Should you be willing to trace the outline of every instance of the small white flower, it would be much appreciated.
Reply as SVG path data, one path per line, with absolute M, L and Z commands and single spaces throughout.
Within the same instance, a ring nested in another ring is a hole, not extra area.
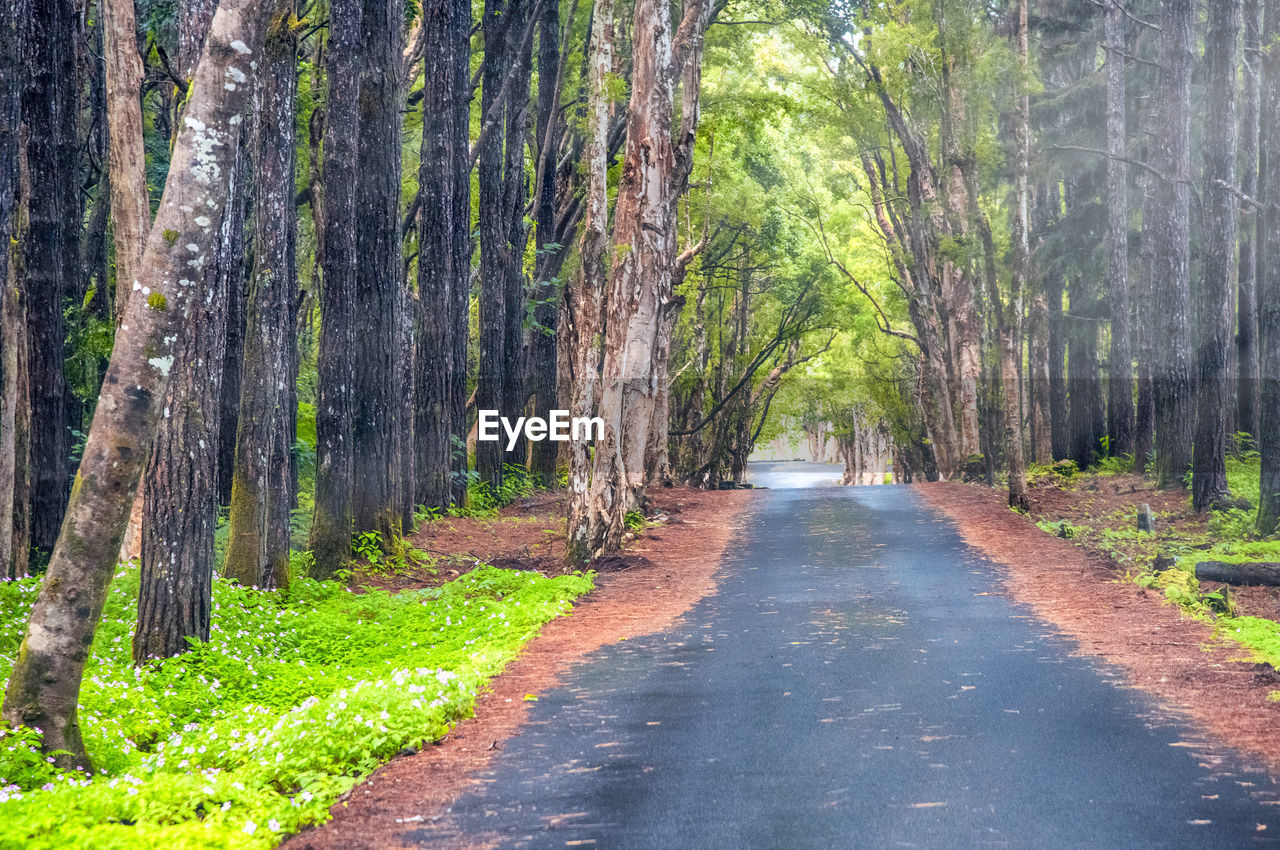
M 253 835 L 257 831 L 257 826 L 255 822 L 251 821 L 247 821 L 242 828 L 242 832 L 249 835 Z

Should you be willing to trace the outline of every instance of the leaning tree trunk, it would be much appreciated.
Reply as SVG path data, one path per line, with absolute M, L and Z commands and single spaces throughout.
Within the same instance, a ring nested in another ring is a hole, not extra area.
M 295 342 L 293 309 L 296 293 L 294 174 L 295 170 L 295 141 L 296 39 L 284 21 L 276 21 L 265 45 L 255 100 L 254 167 L 254 265 L 250 279 L 238 424 L 232 481 L 227 552 L 222 575 L 249 587 L 278 588 L 286 586 L 289 578 L 289 507 L 292 500 L 290 461 L 295 406 L 287 389 L 291 384 Z
M 1108 380 L 1107 427 L 1109 454 L 1118 457 L 1133 450 L 1134 408 L 1128 272 L 1128 209 L 1125 152 L 1125 50 L 1124 37 L 1125 11 L 1120 0 L 1106 0 L 1104 8 L 1107 60 L 1107 200 L 1111 344 L 1108 362 Z
M 360 332 L 355 335 L 353 445 L 352 512 L 355 533 L 377 531 L 388 545 L 400 529 L 400 483 L 402 470 L 395 448 L 397 430 L 406 426 L 400 419 L 398 380 L 402 348 L 400 344 L 403 306 L 399 228 L 400 156 L 400 63 L 403 37 L 403 8 L 400 0 L 365 0 L 363 19 L 363 61 L 360 81 L 356 236 L 357 264 L 355 303 Z
M 77 144 L 72 121 L 72 135 L 68 140 L 66 114 L 78 106 L 74 43 L 76 12 L 71 0 L 45 0 L 31 3 L 26 22 L 22 102 L 27 165 L 32 191 L 28 200 L 26 237 L 21 248 L 25 265 L 24 297 L 27 323 L 28 368 L 31 388 L 30 437 L 30 475 L 31 545 L 37 564 L 47 559 L 55 545 L 67 503 L 70 445 L 66 399 L 64 298 L 73 297 L 74 281 L 68 278 L 68 256 L 79 257 L 78 239 L 67 239 L 65 189 L 70 180 L 78 192 Z
M 354 391 L 353 351 L 355 342 L 357 267 L 357 149 L 361 69 L 363 0 L 333 0 L 330 9 L 326 77 L 329 85 L 323 146 L 323 237 L 319 259 L 323 277 L 321 292 L 321 326 L 317 362 L 319 390 L 316 415 L 317 443 L 315 507 L 309 547 L 314 558 L 310 571 L 312 578 L 329 579 L 350 557 L 353 522 L 352 510 Z
M 1143 223 L 1153 241 L 1152 249 L 1156 325 L 1154 340 L 1153 386 L 1156 417 L 1156 457 L 1157 487 L 1166 488 L 1182 486 L 1184 476 L 1191 463 L 1195 422 L 1189 324 L 1190 304 L 1190 101 L 1191 97 L 1193 0 L 1169 0 L 1161 5 L 1160 117 L 1155 144 L 1156 196 L 1153 221 Z
M 1237 365 L 1236 412 L 1237 429 L 1258 438 L 1258 346 L 1257 287 L 1258 259 L 1257 255 L 1259 212 L 1250 206 L 1240 210 L 1237 309 L 1236 361 Z M 1244 57 L 1240 95 L 1240 135 L 1237 159 L 1241 195 L 1258 197 L 1260 72 L 1258 66 L 1260 55 L 1261 0 L 1244 0 Z
M 415 361 L 415 415 L 416 503 L 442 509 L 462 502 L 465 496 L 467 349 L 471 239 L 469 135 L 469 76 L 471 5 L 465 0 L 437 0 L 424 21 L 423 133 L 419 177 L 422 204 L 419 225 L 418 295 L 416 305 L 418 340 Z
M 1260 387 L 1261 391 L 1258 438 L 1261 460 L 1260 490 L 1261 496 L 1257 523 L 1259 534 L 1268 535 L 1280 528 L 1280 262 L 1260 263 L 1259 274 Z M 1280 4 L 1266 3 L 1261 70 L 1262 78 L 1261 131 L 1264 138 L 1280 140 Z M 1267 155 L 1260 179 L 1265 187 L 1265 203 L 1259 236 L 1265 257 L 1280 258 L 1280 156 Z
M 608 244 L 608 174 L 609 78 L 612 71 L 614 20 L 613 0 L 595 0 L 590 38 L 584 161 L 587 169 L 586 210 L 580 252 L 580 271 L 566 289 L 566 308 L 563 329 L 571 338 L 569 366 L 570 388 L 570 417 L 591 417 L 595 401 L 600 356 L 595 339 L 600 329 L 602 301 L 606 285 L 605 254 Z M 574 565 L 584 564 L 594 556 L 591 533 L 599 521 L 593 517 L 591 450 L 584 439 L 569 442 L 569 507 L 566 561 Z
M 160 419 L 169 375 L 194 307 L 205 299 L 198 283 L 185 276 L 216 252 L 220 235 L 213 222 L 222 218 L 227 198 L 225 175 L 233 170 L 236 136 L 248 90 L 239 77 L 249 77 L 273 10 L 272 5 L 244 0 L 224 0 L 212 23 L 203 58 L 198 67 L 171 162 L 166 186 L 143 260 L 136 297 L 130 298 L 116 341 L 63 526 L 5 693 L 3 717 L 12 723 L 42 728 L 45 751 L 66 751 L 55 760 L 64 766 L 88 763 L 77 718 L 77 706 L 84 667 L 102 609 L 132 496 Z
M 1237 45 L 1242 21 L 1240 0 L 1216 0 L 1209 5 L 1209 24 L 1205 55 L 1208 88 L 1205 121 L 1202 236 L 1203 278 L 1198 294 L 1196 370 L 1197 384 L 1197 410 L 1192 485 L 1193 509 L 1202 513 L 1229 491 L 1225 464 L 1230 408 L 1233 400 L 1229 384 L 1230 352 L 1233 321 L 1233 293 L 1237 269 L 1236 120 Z

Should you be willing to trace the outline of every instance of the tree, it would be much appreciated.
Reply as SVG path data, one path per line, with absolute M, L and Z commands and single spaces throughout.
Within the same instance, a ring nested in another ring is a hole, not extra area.
M 323 238 L 319 254 L 323 280 L 321 291 L 321 326 L 317 362 L 319 393 L 316 416 L 317 446 L 315 509 L 309 546 L 313 554 L 312 577 L 324 579 L 332 576 L 349 559 L 353 529 L 354 421 L 354 359 L 358 260 L 356 210 L 364 0 L 334 0 L 330 6 L 329 47 L 325 57 L 328 89 L 323 149 Z
M 1260 396 L 1258 444 L 1261 457 L 1260 490 L 1261 495 L 1257 523 L 1259 534 L 1274 534 L 1280 524 L 1280 262 L 1259 262 L 1258 287 L 1258 308 L 1260 359 Z M 1261 134 L 1266 139 L 1280 139 L 1280 4 L 1266 3 L 1261 43 Z M 1280 156 L 1266 155 L 1259 180 L 1265 191 L 1259 238 L 1263 257 L 1270 258 L 1280 256 Z
M 654 367 L 659 355 L 655 348 L 664 305 L 671 297 L 672 274 L 676 258 L 676 204 L 688 178 L 697 118 L 682 125 L 679 140 L 671 139 L 675 84 L 689 62 L 700 62 L 703 38 L 710 22 L 711 6 L 707 0 L 689 0 L 678 28 L 672 35 L 670 9 L 655 0 L 637 0 L 633 20 L 635 50 L 631 93 L 627 109 L 627 143 L 614 216 L 613 248 L 606 299 L 599 413 L 604 423 L 603 437 L 595 443 L 586 539 L 593 556 L 616 549 L 622 539 L 624 514 L 642 502 L 645 470 L 644 460 L 657 397 Z M 578 529 L 570 529 L 571 537 L 583 533 Z
M 25 456 L 19 461 L 17 432 L 20 420 L 20 396 L 25 397 L 23 353 L 25 346 L 24 322 L 8 248 L 14 235 L 14 214 L 19 185 L 20 78 L 23 52 L 23 28 L 27 13 L 25 0 L 1 0 L 0 5 L 0 576 L 9 577 L 25 574 L 28 552 L 25 535 L 15 535 L 15 506 L 20 469 L 25 466 Z
M 223 575 L 242 584 L 270 589 L 286 587 L 289 577 L 290 510 L 294 496 L 290 465 L 296 404 L 289 387 L 293 380 L 296 352 L 293 313 L 296 291 L 296 222 L 294 198 L 295 146 L 296 39 L 286 16 L 274 22 L 265 45 L 255 97 L 253 150 L 255 227 L 244 350 L 244 362 L 230 506 L 228 544 Z
M 1258 431 L 1258 325 L 1257 308 L 1259 228 L 1260 212 L 1252 205 L 1246 205 L 1240 212 L 1238 226 L 1239 240 L 1236 357 L 1238 372 L 1236 387 L 1236 428 L 1257 438 Z M 1261 0 L 1245 0 L 1242 74 L 1240 94 L 1240 134 L 1237 161 L 1241 194 L 1247 197 L 1259 197 L 1259 117 L 1261 44 L 1260 39 L 1262 8 Z
M 523 329 L 525 312 L 523 258 L 529 233 L 524 221 L 526 200 L 525 147 L 532 38 L 536 29 L 531 0 L 486 0 L 482 25 L 485 44 L 481 96 L 481 130 L 475 144 L 475 157 L 478 168 L 479 238 L 481 256 L 479 354 L 476 399 L 477 410 L 498 410 L 502 416 L 517 417 L 524 408 L 523 377 Z M 481 479 L 495 489 L 502 484 L 505 444 L 501 441 L 484 441 L 476 446 L 476 469 Z M 523 442 L 515 449 L 515 457 L 523 459 Z
M 11 723 L 42 728 L 45 751 L 65 751 L 56 760 L 67 766 L 87 763 L 76 710 L 85 661 L 102 609 L 131 502 L 151 440 L 162 416 L 164 393 L 192 307 L 204 298 L 199 284 L 187 277 L 188 272 L 215 252 L 220 235 L 211 222 L 222 217 L 227 200 L 226 183 L 219 178 L 234 166 L 236 127 L 248 93 L 246 84 L 273 10 L 272 6 L 243 0 L 225 0 L 211 22 L 202 60 L 196 69 L 164 191 L 143 259 L 137 296 L 130 299 L 116 341 L 63 526 L 5 693 L 3 717 Z
M 1229 421 L 1232 405 L 1230 361 L 1237 268 L 1237 242 L 1236 153 L 1237 131 L 1236 98 L 1239 35 L 1242 21 L 1240 0 L 1223 0 L 1210 4 L 1205 59 L 1208 87 L 1206 96 L 1203 186 L 1203 278 L 1198 292 L 1196 350 L 1197 423 L 1194 440 L 1192 486 L 1193 509 L 1201 513 L 1229 493 L 1225 462 Z
M 397 449 L 397 432 L 413 427 L 401 417 L 400 395 L 413 389 L 399 384 L 403 347 L 399 344 L 405 306 L 400 250 L 400 60 L 403 36 L 403 4 L 394 0 L 366 0 L 362 18 L 363 42 L 359 103 L 358 172 L 355 198 L 356 258 L 355 314 L 361 330 L 354 337 L 354 385 L 352 511 L 355 532 L 377 531 L 388 544 L 401 528 L 402 498 L 412 498 L 412 482 L 408 494 L 401 494 L 402 465 Z
M 78 140 L 76 130 L 79 84 L 74 51 L 68 47 L 75 42 L 75 5 L 68 0 L 31 3 L 25 20 L 22 119 L 25 129 L 25 161 L 31 193 L 27 196 L 22 261 L 26 279 L 22 282 L 27 328 L 27 370 L 30 387 L 39 389 L 30 393 L 30 544 L 36 565 L 45 563 L 55 544 L 66 508 L 69 482 L 70 437 L 65 370 L 65 342 L 64 299 L 74 297 L 79 260 Z
M 566 363 L 570 378 L 569 409 L 572 417 L 590 416 L 596 399 L 599 363 L 597 336 L 601 327 L 603 300 L 606 284 L 605 253 L 608 246 L 608 164 L 607 155 L 609 119 L 608 79 L 613 65 L 614 16 L 613 0 L 594 0 L 589 48 L 584 161 L 588 175 L 579 271 L 566 288 L 566 313 L 560 329 L 571 338 L 570 356 Z M 571 564 L 583 564 L 595 556 L 597 543 L 591 535 L 601 520 L 593 516 L 591 451 L 584 440 L 570 442 L 568 527 L 565 559 Z
M 237 207 L 243 202 L 240 185 L 243 121 L 232 128 L 235 157 L 229 169 L 219 175 L 228 201 L 221 218 L 209 217 L 211 229 L 218 233 L 217 250 L 189 272 L 205 297 L 191 308 L 193 324 L 180 340 L 165 398 L 165 411 L 149 455 L 144 483 L 141 535 L 141 581 L 133 653 L 136 662 L 179 654 L 189 649 L 189 638 L 207 640 L 211 626 L 211 595 L 218 502 L 218 470 L 228 323 L 228 303 L 238 286 L 232 281 L 243 276 L 242 223 Z M 192 30 L 179 41 L 198 53 L 211 24 L 215 9 L 200 5 L 202 12 L 180 15 L 181 25 Z
M 1192 370 L 1190 352 L 1190 137 L 1193 0 L 1171 0 L 1161 4 L 1161 30 L 1159 116 L 1153 164 L 1159 175 L 1154 186 L 1155 196 L 1150 220 L 1144 220 L 1144 237 L 1151 240 L 1155 314 L 1158 322 L 1154 336 L 1153 386 L 1154 390 L 1157 485 L 1162 488 L 1182 486 L 1183 478 L 1191 463 L 1195 423 Z
M 424 21 L 423 128 L 419 178 L 422 208 L 418 223 L 418 288 L 416 305 L 415 406 L 416 503 L 442 509 L 462 502 L 465 496 L 468 317 L 472 244 L 469 140 L 470 108 L 470 4 L 464 0 L 441 0 L 427 8 Z
M 1130 335 L 1130 306 L 1128 275 L 1128 209 L 1126 149 L 1125 11 L 1120 0 L 1105 0 L 1104 9 L 1107 85 L 1106 110 L 1108 258 L 1109 262 L 1111 344 L 1108 366 L 1107 428 L 1109 453 L 1117 457 L 1133 451 L 1134 410 L 1132 353 Z

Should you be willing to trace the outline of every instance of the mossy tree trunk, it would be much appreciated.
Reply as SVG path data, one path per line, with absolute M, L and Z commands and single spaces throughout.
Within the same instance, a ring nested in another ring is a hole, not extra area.
M 88 763 L 77 718 L 77 705 L 85 662 L 101 614 L 133 493 L 163 412 L 163 400 L 182 337 L 204 297 L 200 276 L 190 274 L 216 252 L 221 235 L 214 223 L 222 219 L 227 201 L 226 175 L 234 168 L 236 132 L 248 94 L 246 85 L 264 37 L 273 5 L 252 0 L 224 0 L 213 20 L 171 160 L 168 179 L 143 260 L 136 297 L 130 298 L 117 338 L 64 523 L 6 690 L 2 716 L 11 723 L 42 728 L 45 750 L 66 752 L 57 759 L 63 765 Z

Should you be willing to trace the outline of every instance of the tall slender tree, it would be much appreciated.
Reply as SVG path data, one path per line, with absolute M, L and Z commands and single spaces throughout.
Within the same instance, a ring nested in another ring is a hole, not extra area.
M 399 239 L 401 57 L 404 16 L 403 3 L 393 0 L 365 0 L 362 18 L 363 42 L 359 101 L 358 170 L 356 190 L 356 274 L 355 307 L 361 330 L 354 339 L 354 382 L 352 510 L 355 532 L 377 531 L 388 543 L 400 528 L 402 463 L 395 449 L 397 431 L 411 425 L 401 420 L 399 372 L 404 347 L 400 343 L 405 305 Z
M 1258 445 L 1261 456 L 1260 491 L 1261 496 L 1257 521 L 1258 531 L 1266 536 L 1280 530 L 1280 263 L 1260 260 L 1258 280 L 1258 307 L 1260 358 L 1260 395 Z M 1280 139 L 1280 4 L 1266 2 L 1261 41 L 1261 134 L 1265 139 Z M 1264 204 L 1259 233 L 1261 257 L 1271 258 L 1280 256 L 1280 156 L 1265 155 L 1264 166 L 1260 173 L 1260 181 L 1264 189 Z
M 1125 12 L 1121 0 L 1105 0 L 1104 9 L 1107 84 L 1106 111 L 1108 254 L 1110 289 L 1109 294 L 1111 342 L 1108 363 L 1107 433 L 1109 453 L 1118 456 L 1133 451 L 1134 410 L 1132 353 L 1130 331 L 1131 311 L 1128 276 L 1128 185 L 1126 161 L 1126 86 L 1125 65 L 1127 53 L 1124 38 Z
M 29 386 L 39 389 L 30 394 L 30 489 L 31 545 L 37 564 L 46 561 L 55 545 L 67 503 L 69 480 L 70 438 L 64 349 L 66 334 L 64 299 L 73 298 L 76 283 L 69 274 L 79 263 L 78 142 L 75 132 L 79 90 L 74 48 L 77 16 L 72 0 L 52 0 L 31 3 L 25 19 L 22 118 L 25 129 L 25 159 L 30 187 L 22 252 L 24 275 L 22 296 L 26 312 Z M 68 204 L 68 186 L 74 202 Z
M 1155 412 L 1157 486 L 1163 488 L 1180 487 L 1192 460 L 1195 420 L 1190 335 L 1190 138 L 1193 0 L 1170 0 L 1161 4 L 1161 36 L 1158 134 L 1155 139 L 1154 163 L 1159 175 L 1155 182 L 1151 221 L 1144 221 L 1145 237 L 1151 240 L 1155 317 L 1153 380 Z
M 288 583 L 290 514 L 293 492 L 290 462 L 296 405 L 288 387 L 292 383 L 296 351 L 293 310 L 296 295 L 296 223 L 294 197 L 295 147 L 296 38 L 285 16 L 275 21 L 264 48 L 255 95 L 253 152 L 254 216 L 253 270 L 250 276 L 238 429 L 232 482 L 227 551 L 223 575 L 247 586 L 281 588 Z
M 1201 513 L 1229 493 L 1225 463 L 1229 421 L 1232 403 L 1230 360 L 1237 267 L 1237 240 L 1236 153 L 1237 131 L 1236 101 L 1239 40 L 1243 14 L 1239 0 L 1217 0 L 1209 5 L 1209 23 L 1205 54 L 1207 85 L 1203 181 L 1203 277 L 1197 294 L 1196 325 L 1196 425 L 1192 482 L 1193 509 Z
M 317 449 L 315 509 L 309 546 L 314 558 L 310 574 L 316 578 L 330 578 L 350 557 L 353 528 L 354 414 L 354 361 L 357 272 L 357 187 L 364 0 L 334 0 L 330 7 L 326 76 L 328 84 L 323 149 L 323 239 L 319 255 L 323 278 L 321 290 L 321 329 L 317 359 L 319 389 L 316 415 Z
M 1259 229 L 1259 213 L 1252 204 L 1241 209 L 1238 225 L 1239 239 L 1236 356 L 1237 369 L 1236 396 L 1236 421 L 1238 430 L 1256 437 L 1258 433 L 1258 339 L 1257 292 Z M 1240 132 L 1237 162 L 1241 195 L 1252 198 L 1258 197 L 1260 68 L 1262 2 L 1258 0 L 1245 0 L 1243 18 L 1243 56 L 1240 95 Z
M 18 295 L 10 277 L 10 243 L 14 234 L 13 221 L 19 186 L 19 150 L 20 100 L 24 26 L 27 12 L 25 0 L 0 0 L 0 576 L 11 577 L 25 573 L 27 548 L 23 540 L 21 553 L 15 552 L 14 515 L 19 469 L 16 434 L 19 420 L 19 376 L 21 361 L 18 350 L 26 348 Z
M 470 46 L 471 8 L 468 0 L 437 0 L 424 8 L 423 136 L 419 175 L 422 208 L 419 220 L 418 290 L 416 303 L 415 406 L 416 503 L 440 509 L 461 502 L 465 495 L 468 313 L 472 247 L 469 139 L 470 111 Z

